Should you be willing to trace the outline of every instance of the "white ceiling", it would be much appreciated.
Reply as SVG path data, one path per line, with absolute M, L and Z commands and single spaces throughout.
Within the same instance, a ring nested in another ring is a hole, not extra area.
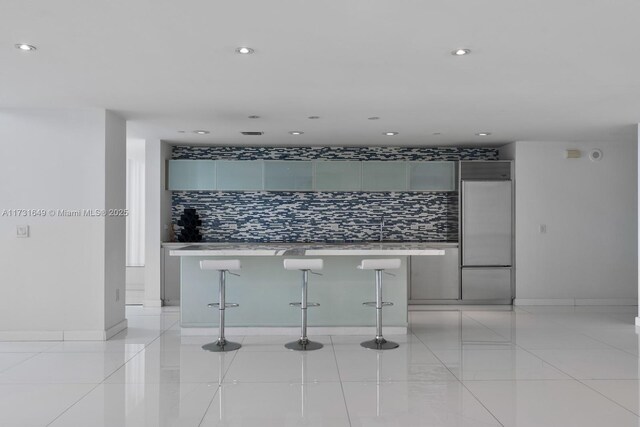
M 302 0 L 108 0 L 0 0 L 0 107 L 98 107 L 116 110 L 130 120 L 129 136 L 206 144 L 329 145 L 410 145 L 499 144 L 515 140 L 613 141 L 633 139 L 640 116 L 640 2 L 636 0 L 597 1 L 593 0 Z M 463 46 L 474 50 L 470 56 L 453 57 L 450 51 Z M 36 52 L 21 52 L 13 47 L 19 42 L 37 45 Z M 254 55 L 237 55 L 234 48 L 245 45 L 256 49 Z M 178 130 L 210 129 L 210 135 L 180 134 Z M 262 137 L 242 136 L 239 131 L 265 131 Z M 288 135 L 290 130 L 303 130 L 304 136 Z M 388 130 L 401 133 L 389 138 L 381 133 Z M 473 136 L 482 130 L 493 133 L 488 137 Z M 366 120 L 371 116 L 381 116 L 379 121 Z M 311 115 L 322 116 L 319 120 L 306 119 Z

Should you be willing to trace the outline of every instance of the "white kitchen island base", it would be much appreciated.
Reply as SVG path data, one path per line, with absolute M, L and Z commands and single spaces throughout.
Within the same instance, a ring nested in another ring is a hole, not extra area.
M 365 258 L 401 258 L 402 266 L 392 275 L 384 275 L 383 301 L 393 302 L 394 306 L 386 307 L 383 314 L 386 334 L 406 333 L 408 323 L 407 306 L 408 273 L 407 262 L 408 255 L 442 255 L 444 251 L 430 248 L 425 244 L 380 244 L 344 245 L 222 245 L 192 246 L 170 251 L 172 256 L 181 256 L 181 325 L 183 334 L 212 334 L 217 326 L 217 312 L 206 305 L 217 300 L 218 278 L 216 272 L 200 270 L 199 262 L 204 259 L 240 259 L 242 266 L 239 277 L 227 275 L 226 298 L 229 303 L 238 303 L 239 307 L 227 310 L 226 327 L 228 335 L 295 335 L 299 333 L 300 310 L 288 305 L 292 302 L 299 302 L 301 281 L 299 272 L 283 270 L 283 258 L 323 258 L 325 265 L 321 275 L 309 275 L 309 301 L 320 303 L 319 307 L 310 308 L 308 313 L 309 331 L 315 335 L 370 335 L 375 325 L 375 310 L 361 303 L 375 299 L 374 272 L 358 270 L 356 266 Z

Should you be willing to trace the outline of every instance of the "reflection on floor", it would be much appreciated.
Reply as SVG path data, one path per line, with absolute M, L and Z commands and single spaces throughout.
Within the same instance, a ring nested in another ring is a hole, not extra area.
M 32 342 L 0 343 L 0 426 L 8 426 L 282 426 L 316 425 L 321 426 L 640 426 L 640 373 L 639 344 L 634 322 L 638 307 L 524 307 L 509 311 L 476 308 L 410 312 L 410 335 L 388 337 L 402 344 L 398 349 L 381 352 L 361 348 L 358 343 L 368 337 L 328 336 L 312 337 L 326 345 L 321 350 L 305 353 L 288 351 L 282 346 L 293 337 L 254 336 L 232 337 L 244 346 L 238 351 L 224 354 L 204 352 L 200 347 L 213 337 L 181 336 L 178 324 L 179 313 L 174 310 L 128 307 L 129 329 L 107 342 Z

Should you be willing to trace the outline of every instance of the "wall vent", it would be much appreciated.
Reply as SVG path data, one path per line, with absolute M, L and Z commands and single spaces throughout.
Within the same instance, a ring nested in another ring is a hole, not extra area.
M 264 132 L 260 131 L 243 131 L 245 132 L 241 132 L 241 134 L 251 136 L 259 136 L 264 134 Z

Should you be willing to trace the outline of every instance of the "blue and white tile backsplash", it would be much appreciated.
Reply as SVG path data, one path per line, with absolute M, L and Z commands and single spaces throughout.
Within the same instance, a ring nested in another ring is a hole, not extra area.
M 175 225 L 184 208 L 195 208 L 202 219 L 201 233 L 205 242 L 307 242 L 374 241 L 380 240 L 380 223 L 384 217 L 383 241 L 458 241 L 458 193 L 442 192 L 271 192 L 261 191 L 239 192 L 195 191 L 174 191 L 172 195 L 172 220 Z M 421 147 L 216 147 L 174 146 L 172 159 L 281 160 L 311 160 L 315 159 L 348 160 L 498 160 L 498 150 L 493 148 Z
M 468 160 L 498 160 L 498 149 L 479 147 L 325 147 L 261 147 L 187 146 L 173 146 L 172 159 L 247 160 L 315 160 L 319 159 L 330 160 L 358 160 L 395 161 L 399 160 L 416 161 L 440 160 L 445 161 Z

